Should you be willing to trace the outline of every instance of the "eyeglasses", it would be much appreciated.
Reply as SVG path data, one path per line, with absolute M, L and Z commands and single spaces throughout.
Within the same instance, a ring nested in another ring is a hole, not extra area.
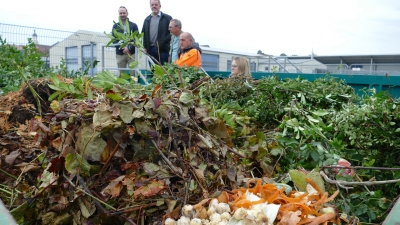
M 178 26 L 179 25 L 174 25 L 176 26 L 171 27 L 173 26 L 170 26 L 167 28 L 171 29 Z
M 238 66 L 236 65 L 231 65 L 232 68 L 236 68 Z

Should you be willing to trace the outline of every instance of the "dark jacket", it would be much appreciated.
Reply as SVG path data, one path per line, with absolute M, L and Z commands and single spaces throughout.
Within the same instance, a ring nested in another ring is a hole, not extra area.
M 161 19 L 160 17 L 158 32 L 157 39 L 160 52 L 169 52 L 170 48 L 170 45 L 171 35 L 168 28 L 169 24 L 172 19 L 173 18 L 169 15 L 161 12 Z M 150 45 L 150 22 L 152 15 L 149 15 L 144 21 L 143 27 L 142 30 L 142 34 L 144 31 L 144 48 L 149 51 Z
M 177 53 L 178 55 L 178 59 L 179 57 L 182 53 L 183 53 L 187 52 L 194 48 L 198 50 L 201 55 L 202 51 L 198 43 L 196 42 L 191 45 L 193 46 L 189 46 L 191 47 L 184 49 L 182 52 L 181 48 L 179 48 Z
M 115 28 L 118 32 L 122 33 L 124 32 L 123 27 L 122 26 L 121 28 L 119 23 L 115 23 L 112 28 L 112 33 L 114 37 L 113 31 L 114 31 Z M 130 32 L 132 33 L 136 31 L 138 31 L 138 26 L 134 23 L 130 21 L 127 19 L 129 23 Z M 116 48 L 116 54 L 119 55 L 123 55 L 123 51 L 124 50 L 120 49 L 120 45 L 117 45 Z M 135 54 L 135 47 L 132 45 L 127 45 L 128 48 L 130 52 L 130 54 Z M 117 44 L 118 42 L 119 41 L 115 41 L 114 44 Z

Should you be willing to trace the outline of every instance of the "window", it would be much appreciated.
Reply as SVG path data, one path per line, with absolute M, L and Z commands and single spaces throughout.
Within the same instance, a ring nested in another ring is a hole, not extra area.
M 256 63 L 254 62 L 250 62 L 250 71 L 252 72 L 256 72 Z
M 69 72 L 73 71 L 77 71 L 78 69 L 78 50 L 77 46 L 73 47 L 66 47 L 66 65 Z
M 204 70 L 209 71 L 219 71 L 219 55 L 207 54 L 201 54 L 202 60 L 202 66 Z
M 227 60 L 227 71 L 229 71 L 230 73 L 231 69 L 232 60 Z
M 96 44 L 92 44 L 88 45 L 82 45 L 82 69 L 86 69 L 86 64 L 92 64 L 95 60 L 96 62 L 97 57 Z M 97 66 L 94 68 L 92 68 L 88 70 L 88 74 L 91 75 L 95 75 L 97 72 Z
M 354 71 L 361 71 L 361 70 L 363 67 L 363 65 L 351 65 L 351 70 Z
M 354 68 L 361 68 L 359 69 L 363 68 L 363 65 L 351 65 L 352 70 Z

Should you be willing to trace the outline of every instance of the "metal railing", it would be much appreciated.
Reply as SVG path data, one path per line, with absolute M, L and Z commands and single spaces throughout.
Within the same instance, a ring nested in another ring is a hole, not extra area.
M 48 67 L 59 68 L 63 59 L 69 71 L 75 71 L 81 68 L 85 68 L 85 61 L 99 61 L 98 66 L 88 71 L 93 75 L 100 71 L 107 69 L 118 76 L 120 68 L 117 68 L 116 56 L 114 47 L 105 47 L 109 39 L 104 33 L 87 31 L 78 31 L 74 32 L 23 26 L 0 23 L 0 36 L 9 43 L 20 49 L 28 43 L 28 38 L 30 38 L 37 44 L 37 48 L 43 55 L 42 59 L 46 62 Z M 285 60 L 281 57 L 270 56 L 257 61 L 257 72 L 271 72 L 273 68 L 277 68 L 277 72 L 296 73 L 322 73 L 345 74 L 396 75 L 400 75 L 400 63 L 391 65 L 379 64 L 370 64 L 374 67 L 367 65 L 358 71 L 352 69 L 345 64 L 325 65 L 316 61 L 312 62 L 308 61 Z M 220 54 L 219 65 L 220 71 L 224 70 L 223 63 L 228 61 L 234 56 L 227 53 L 209 52 L 208 54 Z M 139 69 L 134 71 L 137 72 L 144 69 L 149 71 L 148 60 L 146 56 L 141 59 L 137 58 L 140 64 Z

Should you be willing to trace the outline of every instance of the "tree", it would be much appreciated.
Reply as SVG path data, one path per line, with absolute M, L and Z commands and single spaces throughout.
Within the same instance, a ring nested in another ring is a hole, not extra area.
M 288 56 L 284 53 L 281 53 L 280 56 Z

